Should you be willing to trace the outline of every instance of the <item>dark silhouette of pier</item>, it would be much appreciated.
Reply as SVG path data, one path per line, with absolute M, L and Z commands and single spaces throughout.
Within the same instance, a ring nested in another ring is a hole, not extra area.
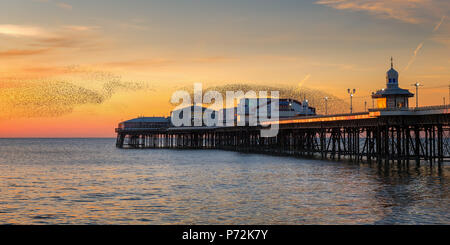
M 287 118 L 274 122 L 265 122 L 257 126 L 207 127 L 175 127 L 153 128 L 116 128 L 117 136 L 116 147 L 121 148 L 132 148 L 136 149 L 153 148 L 184 149 L 216 149 L 306 157 L 317 157 L 323 159 L 331 159 L 385 163 L 393 162 L 404 163 L 425 161 L 431 164 L 436 163 L 440 164 L 450 159 L 450 105 L 401 110 L 373 110 L 369 112 L 361 113 L 320 116 Z M 279 123 L 279 132 L 276 137 L 260 137 L 260 130 L 271 123 Z

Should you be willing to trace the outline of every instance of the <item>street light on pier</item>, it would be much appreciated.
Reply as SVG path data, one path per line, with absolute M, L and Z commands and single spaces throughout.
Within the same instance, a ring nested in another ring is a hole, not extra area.
M 350 94 L 350 114 L 351 114 L 353 110 L 352 105 L 352 100 L 353 96 L 356 92 L 356 90 L 354 87 L 352 91 L 349 87 L 348 92 L 349 96 Z
M 374 97 L 373 97 L 375 93 L 376 92 L 372 92 L 372 109 L 374 109 Z
M 328 97 L 323 98 L 325 99 L 325 115 L 328 115 L 327 108 Z
M 419 86 L 424 86 L 422 85 L 418 82 L 417 82 L 414 84 L 411 85 L 416 87 L 416 110 L 418 107 L 418 90 Z

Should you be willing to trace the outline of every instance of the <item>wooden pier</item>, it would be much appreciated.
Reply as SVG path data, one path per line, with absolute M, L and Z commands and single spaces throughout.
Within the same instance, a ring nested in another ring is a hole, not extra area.
M 324 159 L 346 159 L 357 162 L 363 161 L 367 162 L 390 163 L 388 162 L 407 163 L 413 161 L 419 164 L 424 161 L 430 164 L 436 163 L 440 164 L 450 160 L 450 106 L 438 106 L 434 107 L 395 111 L 384 110 L 361 113 L 281 119 L 276 122 L 264 122 L 261 126 L 248 127 L 179 127 L 157 128 L 138 128 L 116 129 L 117 135 L 116 147 L 121 148 L 133 148 L 137 149 L 152 148 L 187 149 L 220 149 L 247 152 L 287 155 L 303 157 L 316 157 Z M 279 134 L 275 137 L 264 138 L 260 136 L 260 131 L 263 127 L 274 123 L 279 123 Z

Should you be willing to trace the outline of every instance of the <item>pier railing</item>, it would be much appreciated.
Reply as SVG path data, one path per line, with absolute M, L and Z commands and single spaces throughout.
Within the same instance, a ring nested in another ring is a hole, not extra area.
M 369 112 L 382 111 L 413 111 L 411 112 L 418 111 L 428 111 L 441 110 L 450 109 L 450 104 L 446 104 L 448 105 L 444 105 L 426 106 L 414 108 L 382 108 L 368 109 Z

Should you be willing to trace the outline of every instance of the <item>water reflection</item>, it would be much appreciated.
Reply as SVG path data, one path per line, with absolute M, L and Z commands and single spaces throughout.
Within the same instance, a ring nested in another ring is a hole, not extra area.
M 0 223 L 7 224 L 430 224 L 449 224 L 449 166 L 435 167 L 410 165 L 409 167 L 396 165 L 358 164 L 239 153 L 210 150 L 199 151 L 179 150 L 119 150 L 114 147 L 114 139 L 0 139 Z
M 377 174 L 380 182 L 382 184 L 380 189 L 377 194 L 377 198 L 384 201 L 391 211 L 382 219 L 376 222 L 379 224 L 402 224 L 406 223 L 410 224 L 421 223 L 421 224 L 448 223 L 449 219 L 448 211 L 450 207 L 449 205 L 448 172 L 448 166 L 439 167 L 431 167 L 427 164 L 421 167 L 415 165 L 409 166 L 402 166 L 394 165 L 386 167 L 378 168 Z

